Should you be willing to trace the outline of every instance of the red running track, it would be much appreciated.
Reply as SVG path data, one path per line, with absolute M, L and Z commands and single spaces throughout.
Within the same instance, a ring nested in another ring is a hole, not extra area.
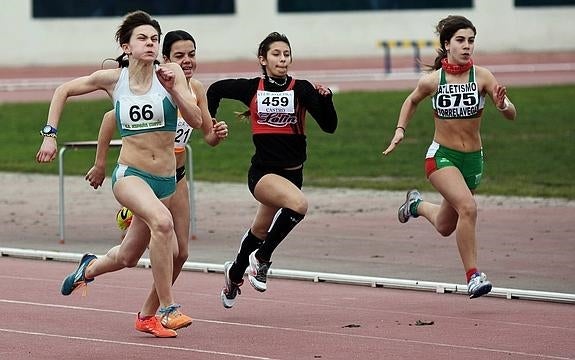
M 575 357 L 575 307 L 567 304 L 494 298 L 469 299 L 462 295 L 310 282 L 271 278 L 266 293 L 258 293 L 246 283 L 242 288 L 243 292 L 233 309 L 223 309 L 218 296 L 223 282 L 223 274 L 190 272 L 183 272 L 175 286 L 175 298 L 183 304 L 183 311 L 196 319 L 191 326 L 181 330 L 176 339 L 161 339 L 133 330 L 133 322 L 151 282 L 151 270 L 142 268 L 125 270 L 102 276 L 91 283 L 86 298 L 75 293 L 67 298 L 59 294 L 60 284 L 64 276 L 75 268 L 76 264 L 59 262 L 0 257 L 0 315 L 0 359 L 172 359 L 470 359 L 571 359 Z M 417 325 L 418 320 L 433 325 Z

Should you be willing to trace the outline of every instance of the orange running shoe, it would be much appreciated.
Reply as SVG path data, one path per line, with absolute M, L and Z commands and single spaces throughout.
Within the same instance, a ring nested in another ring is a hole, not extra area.
M 188 316 L 181 313 L 178 309 L 182 306 L 178 304 L 173 304 L 159 310 L 161 323 L 164 327 L 168 329 L 177 330 L 188 326 L 192 324 L 192 318 Z
M 152 334 L 156 337 L 163 338 L 167 338 L 176 337 L 177 335 L 176 331 L 169 329 L 164 328 L 160 322 L 155 316 L 151 316 L 144 319 L 140 318 L 140 313 L 138 313 L 137 318 L 135 324 L 135 329 L 139 331 Z

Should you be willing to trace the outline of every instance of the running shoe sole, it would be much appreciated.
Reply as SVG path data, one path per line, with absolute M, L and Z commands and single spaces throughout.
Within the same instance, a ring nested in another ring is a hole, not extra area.
M 186 316 L 187 320 L 177 323 L 176 324 L 173 320 L 165 322 L 163 321 L 161 322 L 163 327 L 167 329 L 176 330 L 182 329 L 190 326 L 193 322 L 192 318 L 191 318 L 183 314 L 179 316 Z
M 487 282 L 477 287 L 474 292 L 469 294 L 469 298 L 472 299 L 480 297 L 489 293 L 492 289 L 492 284 L 488 282 Z
M 87 280 L 84 277 L 85 269 L 92 260 L 97 259 L 95 255 L 87 253 L 82 257 L 78 266 L 75 271 L 68 275 L 63 281 L 61 287 L 61 293 L 66 296 L 71 294 L 78 286 L 77 282 L 78 283 L 83 281 L 86 283 L 93 281 L 93 279 Z
M 225 288 L 224 290 L 223 288 L 220 295 L 222 303 L 222 304 L 226 309 L 232 308 L 235 304 L 235 296 L 233 299 L 229 299 L 225 293 L 225 290 L 226 289 L 230 289 L 231 281 L 229 277 L 229 270 L 231 267 L 233 263 L 231 261 L 227 261 L 224 265 Z M 236 296 L 237 298 L 237 293 Z
M 172 329 L 168 329 L 164 327 L 156 317 L 151 318 L 147 320 L 143 320 L 139 318 L 139 314 L 138 313 L 135 324 L 135 329 L 138 331 L 151 334 L 159 338 L 172 338 L 177 336 L 177 332 Z

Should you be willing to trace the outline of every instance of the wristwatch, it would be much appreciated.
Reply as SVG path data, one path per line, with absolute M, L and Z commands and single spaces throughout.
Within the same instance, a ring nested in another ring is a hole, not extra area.
M 50 125 L 45 125 L 40 132 L 41 135 L 45 137 L 52 137 L 56 138 L 57 136 L 57 129 L 54 127 Z

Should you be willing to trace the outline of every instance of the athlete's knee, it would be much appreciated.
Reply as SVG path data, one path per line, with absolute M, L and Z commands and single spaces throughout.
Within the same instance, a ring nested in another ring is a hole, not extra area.
M 158 216 L 151 220 L 150 229 L 151 233 L 157 235 L 151 238 L 157 238 L 159 234 L 163 238 L 167 237 L 174 232 L 174 227 L 173 220 L 169 212 L 165 212 L 167 213 L 159 214 Z
M 460 218 L 469 219 L 475 220 L 477 217 L 477 205 L 474 199 L 473 198 L 459 206 L 457 209 L 458 214 Z
M 117 259 L 118 262 L 125 268 L 131 268 L 136 267 L 140 258 L 140 257 L 134 254 L 124 253 L 119 253 Z
M 178 264 L 184 264 L 187 260 L 189 256 L 189 253 L 187 249 L 183 250 L 178 251 L 174 258 L 174 262 Z
M 304 195 L 303 194 L 294 197 L 289 201 L 289 205 L 287 206 L 286 207 L 302 215 L 306 215 L 308 208 L 308 202 Z

